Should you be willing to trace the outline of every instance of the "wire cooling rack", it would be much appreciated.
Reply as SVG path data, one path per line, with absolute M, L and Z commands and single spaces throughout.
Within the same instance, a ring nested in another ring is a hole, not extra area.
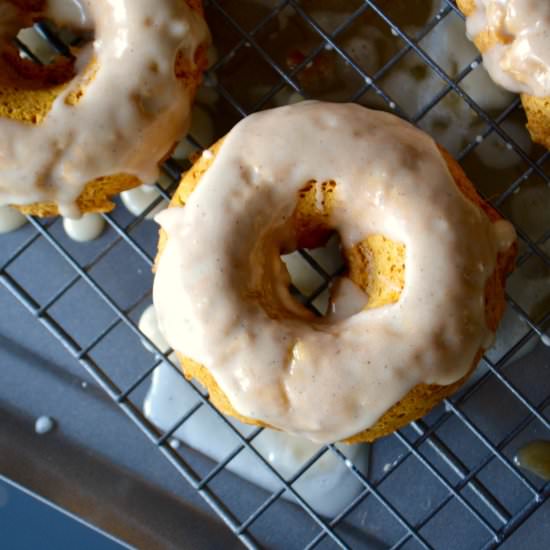
M 158 185 L 160 195 L 142 215 L 129 219 L 114 213 L 103 216 L 111 229 L 108 244 L 87 257 L 60 236 L 59 222 L 28 219 L 35 232 L 1 257 L 0 282 L 49 332 L 79 362 L 246 546 L 300 547 L 443 548 L 493 548 L 505 543 L 516 531 L 545 508 L 550 486 L 514 465 L 513 456 L 522 441 L 549 436 L 550 387 L 546 382 L 549 355 L 541 342 L 549 321 L 550 229 L 548 210 L 537 208 L 544 199 L 550 204 L 549 152 L 529 147 L 505 123 L 523 114 L 517 97 L 496 112 L 484 108 L 463 86 L 472 72 L 481 70 L 479 55 L 451 73 L 443 68 L 423 41 L 448 19 L 462 17 L 452 1 L 444 0 L 426 23 L 411 30 L 408 24 L 425 2 L 266 0 L 235 1 L 209 0 L 205 7 L 219 55 L 205 79 L 218 96 L 216 138 L 247 114 L 276 104 L 280 96 L 324 97 L 321 83 L 310 81 L 311 68 L 322 67 L 328 52 L 347 72 L 347 81 L 335 91 L 335 100 L 362 101 L 364 97 L 420 126 L 451 95 L 475 112 L 478 128 L 453 153 L 470 173 L 475 172 L 476 152 L 491 138 L 504 145 L 501 155 L 513 158 L 514 169 L 490 171 L 484 179 L 473 179 L 482 193 L 515 224 L 521 246 L 517 272 L 509 280 L 506 338 L 483 358 L 475 380 L 425 418 L 371 446 L 371 463 L 367 472 L 347 461 L 348 473 L 359 481 L 363 490 L 334 517 L 322 517 L 294 490 L 294 483 L 326 452 L 346 462 L 347 458 L 332 444 L 320 450 L 288 479 L 276 472 L 252 444 L 260 429 L 245 437 L 219 415 L 240 441 L 236 449 L 208 471 L 201 471 L 187 458 L 184 446 L 171 447 L 172 435 L 202 407 L 211 407 L 206 397 L 192 385 L 200 403 L 176 421 L 171 429 L 162 433 L 142 415 L 142 399 L 153 372 L 170 355 L 159 350 L 155 363 L 133 363 L 123 376 L 112 364 L 124 363 L 128 348 L 117 347 L 116 333 L 123 331 L 140 347 L 145 337 L 136 326 L 137 313 L 150 301 L 150 272 L 155 250 L 143 244 L 142 234 L 157 230 L 145 218 L 163 199 L 168 199 L 186 165 L 171 158 L 162 168 L 173 184 L 168 190 Z M 243 509 L 234 506 L 235 495 L 221 495 L 214 485 L 232 459 L 246 448 L 278 478 L 280 489 Z M 385 80 L 409 55 L 441 82 L 438 90 L 413 112 L 403 106 L 402 98 L 384 85 Z M 394 42 L 394 50 L 366 68 L 345 45 L 344 36 L 367 20 Z M 64 276 L 33 289 L 19 269 L 30 249 L 45 245 Z M 92 293 L 97 300 L 96 319 L 83 337 L 70 323 L 60 322 L 56 310 L 69 300 L 74 304 L 79 292 Z M 283 41 L 277 41 L 282 21 L 291 18 L 308 36 L 308 47 L 297 54 Z M 295 521 L 284 525 L 280 542 L 262 540 L 263 526 L 278 521 L 277 511 L 281 505 L 293 507 Z M 109 277 L 129 277 L 130 266 L 145 277 L 145 283 L 127 286 L 133 289 L 122 296 L 113 290 Z M 304 251 L 303 256 L 323 279 L 319 289 L 303 299 L 310 304 L 329 283 L 331 276 Z M 68 50 L 47 25 L 40 24 L 38 30 L 62 56 Z M 315 4 L 334 12 L 334 25 L 329 29 L 315 17 Z M 533 348 L 539 349 L 539 363 L 527 359 L 520 373 L 513 365 Z M 509 202 L 535 188 L 536 198 L 517 209 Z M 524 295 L 524 280 L 536 285 L 535 297 Z M 294 494 L 296 503 L 280 503 L 284 492 Z M 379 451 L 384 458 L 382 464 L 375 461 Z M 194 145 L 208 146 L 189 136 Z M 256 85 L 256 95 L 247 93 Z

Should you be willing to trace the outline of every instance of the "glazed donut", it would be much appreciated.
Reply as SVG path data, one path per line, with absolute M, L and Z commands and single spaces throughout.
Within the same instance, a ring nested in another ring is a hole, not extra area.
M 206 385 L 212 402 L 223 412 L 247 422 L 278 428 L 320 442 L 374 440 L 421 416 L 462 384 L 490 343 L 504 308 L 503 282 L 514 261 L 516 245 L 514 228 L 481 200 L 459 166 L 425 134 L 395 116 L 351 104 L 305 102 L 252 115 L 238 124 L 223 140 L 205 152 L 183 179 L 169 208 L 156 217 L 162 228 L 153 293 L 161 330 L 181 362 L 185 375 Z M 279 255 L 303 247 L 320 247 L 335 229 L 340 235 L 349 272 L 333 289 L 333 313 L 318 319 L 289 294 L 290 278 Z
M 521 94 L 522 101 L 528 120 L 528 128 L 533 140 L 550 149 L 550 3 L 546 0 L 458 0 L 457 4 L 467 18 L 467 33 L 483 55 L 484 65 L 495 82 L 510 91 Z
M 108 211 L 114 207 L 109 198 L 141 183 L 153 183 L 158 176 L 160 163 L 187 130 L 192 99 L 206 64 L 206 48 L 209 42 L 209 34 L 203 18 L 200 0 L 129 1 L 81 0 L 62 2 L 55 0 L 4 0 L 0 6 L 0 206 L 10 204 L 29 214 L 76 217 L 85 212 Z M 43 67 L 23 60 L 11 42 L 20 29 L 44 18 L 81 30 L 91 30 L 94 34 L 94 42 L 72 52 L 75 56 Z

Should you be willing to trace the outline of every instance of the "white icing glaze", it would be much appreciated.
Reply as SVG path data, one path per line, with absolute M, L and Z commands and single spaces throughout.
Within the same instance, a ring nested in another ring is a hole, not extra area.
M 152 182 L 158 177 L 158 163 L 187 129 L 192 93 L 176 78 L 174 67 L 178 51 L 191 63 L 198 46 L 209 40 L 205 21 L 182 0 L 167 0 L 152 3 L 147 0 L 94 1 L 82 0 L 78 3 L 94 24 L 95 41 L 80 52 L 76 66 L 78 74 L 57 98 L 46 118 L 40 125 L 34 126 L 7 119 L 0 119 L 0 204 L 24 204 L 47 201 L 58 202 L 62 216 L 78 217 L 75 201 L 86 183 L 101 176 L 123 173 L 135 175 L 145 182 Z M 69 95 L 80 90 L 84 92 L 76 107 L 65 102 Z
M 156 187 L 148 185 L 144 185 L 122 192 L 120 196 L 125 207 L 135 216 L 141 216 L 143 212 L 149 208 L 151 204 L 157 200 L 161 195 L 159 191 Z M 147 214 L 146 219 L 151 219 L 168 205 L 168 202 L 164 198 L 160 203 Z
M 550 96 L 550 2 L 546 0 L 476 0 L 476 10 L 467 19 L 467 33 L 473 39 L 482 31 L 494 32 L 499 38 L 499 42 L 483 52 L 484 64 L 494 81 L 510 91 L 521 92 L 540 97 Z
M 418 383 L 450 384 L 465 375 L 487 336 L 484 307 L 484 285 L 495 266 L 497 251 L 503 246 L 486 215 L 459 192 L 434 142 L 428 136 L 394 116 L 352 105 L 306 102 L 249 116 L 228 134 L 214 162 L 184 208 L 170 208 L 156 217 L 169 236 L 159 263 L 153 294 L 162 330 L 171 347 L 207 367 L 238 412 L 319 442 L 341 440 L 375 424 L 381 415 Z M 336 181 L 332 226 L 338 230 L 346 250 L 370 234 L 382 234 L 407 246 L 405 288 L 397 304 L 365 311 L 339 321 L 316 320 L 288 294 L 289 278 L 279 256 L 281 248 L 291 248 L 295 239 L 290 221 L 299 189 L 309 181 Z M 269 299 L 288 312 L 285 321 L 270 318 L 254 297 L 268 281 L 273 290 Z
M 138 325 L 139 330 L 163 353 L 165 353 L 169 350 L 169 346 L 159 329 L 156 313 L 153 305 L 152 305 L 145 309 L 140 318 Z M 155 349 L 151 347 L 147 341 L 143 340 L 142 342 L 145 348 L 152 353 L 156 353 Z
M 80 219 L 63 218 L 63 226 L 65 231 L 70 238 L 78 242 L 85 242 L 93 240 L 99 237 L 102 233 L 105 227 L 105 221 L 101 215 L 94 213 L 84 214 Z
M 52 431 L 55 427 L 55 420 L 48 416 L 42 416 L 37 418 L 35 422 L 35 432 L 40 435 L 46 434 Z
M 317 512 L 332 518 L 362 490 L 361 484 L 347 472 L 345 464 L 331 452 L 327 452 L 324 456 L 303 474 L 293 487 Z M 151 386 L 144 402 L 144 412 L 147 418 L 164 431 L 170 429 L 198 400 L 196 395 L 178 373 L 170 365 L 163 363 L 153 374 Z M 239 440 L 227 426 L 208 407 L 201 407 L 174 435 L 190 446 L 217 461 L 222 460 L 239 445 Z M 321 447 L 302 438 L 266 429 L 254 440 L 253 445 L 275 469 L 287 478 L 293 475 L 307 459 L 318 451 Z M 227 466 L 230 471 L 270 491 L 276 490 L 281 486 L 275 477 L 249 450 L 244 450 Z M 138 326 L 160 350 L 167 351 L 168 346 L 158 329 L 154 309 L 152 305 L 144 311 Z M 363 445 L 346 445 L 339 448 L 363 473 L 367 463 L 367 447 Z M 250 434 L 255 428 L 231 419 L 232 424 L 245 436 Z M 177 449 L 180 445 L 178 439 L 172 439 L 169 446 Z M 292 500 L 290 494 L 286 493 L 282 497 Z
M 301 476 L 293 487 L 317 512 L 328 517 L 334 517 L 361 492 L 362 487 L 358 480 L 348 473 L 344 462 L 329 451 Z M 162 364 L 153 374 L 151 387 L 144 404 L 145 417 L 162 429 L 169 430 L 197 401 L 197 397 L 170 365 Z M 221 461 L 241 443 L 235 435 L 208 407 L 202 407 L 174 434 L 177 438 L 216 461 Z M 312 456 L 319 450 L 320 446 L 305 439 L 266 428 L 253 442 L 254 447 L 282 476 L 291 477 Z M 244 450 L 228 464 L 228 470 L 269 491 L 277 491 L 280 487 L 280 482 L 250 451 Z M 366 445 L 341 445 L 340 450 L 361 469 L 367 465 Z M 253 432 L 255 428 L 232 419 L 231 423 L 245 436 Z M 292 496 L 285 492 L 284 498 L 293 500 Z
M 0 206 L 0 234 L 8 233 L 16 230 L 23 226 L 27 222 L 27 218 L 15 209 L 9 206 Z

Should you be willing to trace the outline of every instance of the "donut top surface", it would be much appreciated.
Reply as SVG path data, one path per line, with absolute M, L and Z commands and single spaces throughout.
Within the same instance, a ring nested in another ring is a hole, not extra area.
M 40 15 L 49 17 L 58 22 L 94 32 L 94 41 L 79 50 L 75 65 L 76 75 L 59 93 L 46 117 L 38 124 L 30 124 L 8 118 L 0 118 L 0 205 L 57 202 L 61 214 L 67 216 L 79 215 L 75 202 L 87 183 L 100 177 L 121 174 L 135 176 L 145 183 L 153 182 L 158 175 L 158 164 L 187 129 L 193 92 L 176 75 L 175 65 L 177 56 L 183 56 L 190 68 L 194 68 L 194 58 L 197 48 L 208 41 L 208 31 L 202 16 L 190 8 L 185 0 L 165 0 L 153 2 L 149 0 L 82 0 L 67 2 L 51 0 Z M 19 25 L 14 25 L 14 4 L 3 2 L 0 8 L 0 38 L 6 41 L 22 26 L 28 14 L 19 11 Z
M 432 138 L 395 116 L 354 105 L 306 102 L 253 115 L 240 122 L 226 137 L 218 153 L 183 208 L 173 207 L 156 217 L 169 237 L 158 261 L 153 296 L 162 331 L 173 349 L 208 368 L 238 413 L 319 442 L 342 440 L 373 425 L 387 410 L 419 383 L 449 384 L 467 374 L 477 353 L 492 336 L 485 322 L 484 293 L 486 282 L 495 267 L 497 254 L 511 245 L 516 237 L 509 222 L 491 223 L 484 212 L 461 194 Z M 330 223 L 339 233 L 346 251 L 370 235 L 383 235 L 406 245 L 405 288 L 396 304 L 365 310 L 354 285 L 343 284 L 337 301 L 352 302 L 351 312 L 334 317 L 315 318 L 289 294 L 289 277 L 279 255 L 296 247 L 292 215 L 300 189 L 308 182 L 335 181 Z
M 540 97 L 550 96 L 550 0 L 476 0 L 476 9 L 467 19 L 467 30 L 470 37 L 475 38 L 482 33 L 488 33 L 489 41 L 495 43 L 483 51 L 484 64 L 494 81 L 510 91 Z

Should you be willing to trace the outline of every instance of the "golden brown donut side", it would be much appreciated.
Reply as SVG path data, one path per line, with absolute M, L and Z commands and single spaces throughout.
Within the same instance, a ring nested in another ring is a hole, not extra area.
M 550 97 L 537 97 L 526 94 L 521 94 L 521 100 L 528 120 L 527 127 L 534 142 L 538 143 L 550 149 Z M 493 31 L 484 30 L 473 39 L 476 46 L 482 54 L 497 43 L 504 43 L 506 38 Z M 470 16 L 476 9 L 476 4 L 475 0 L 457 0 L 457 5 L 466 17 Z
M 51 65 L 41 66 L 22 59 L 13 45 L 0 45 L 0 117 L 7 118 L 29 124 L 39 124 L 46 117 L 54 102 L 74 75 L 74 59 L 60 59 Z M 78 207 L 82 213 L 109 212 L 116 206 L 111 200 L 123 191 L 139 186 L 142 182 L 135 176 L 128 174 L 115 174 L 100 177 L 87 183 L 76 201 Z M 174 71 L 183 88 L 189 89 L 193 98 L 202 80 L 202 75 L 208 66 L 207 45 L 198 47 L 192 67 L 182 54 L 178 55 L 175 64 Z M 24 214 L 45 217 L 55 216 L 59 215 L 57 204 L 52 201 L 21 205 L 12 205 Z M 44 4 L 44 0 L 9 0 L 29 14 L 29 24 L 39 16 Z M 203 15 L 202 0 L 184 0 L 193 10 Z M 71 104 L 78 104 L 78 93 L 69 99 Z M 173 152 L 167 151 L 166 158 Z
M 415 387 L 401 400 L 394 405 L 371 427 L 345 440 L 346 443 L 369 442 L 386 435 L 425 415 L 443 399 L 452 394 L 464 383 L 475 368 L 484 351 L 480 349 L 467 375 L 453 384 L 446 386 L 419 384 Z M 516 244 L 503 254 L 498 255 L 496 268 L 486 284 L 485 299 L 486 322 L 489 328 L 495 331 L 505 309 L 504 288 L 506 276 L 513 268 L 516 255 Z M 210 400 L 218 410 L 245 423 L 269 427 L 268 425 L 255 419 L 242 416 L 236 411 L 207 368 L 177 352 L 176 354 L 187 379 L 195 379 L 208 389 Z M 209 158 L 201 156 L 184 176 L 171 201 L 171 206 L 184 206 L 190 196 L 213 161 L 223 141 L 221 140 L 209 149 L 213 156 Z M 481 207 L 492 221 L 500 220 L 500 215 L 488 204 L 482 200 L 458 163 L 444 150 L 440 148 L 442 155 L 457 186 L 468 199 Z M 365 258 L 357 254 L 358 245 L 352 251 L 345 251 L 351 264 L 350 278 L 366 290 L 366 275 L 370 266 L 364 263 Z M 306 234 L 311 229 L 313 236 L 310 245 L 318 246 L 326 237 L 321 219 L 319 225 L 303 229 Z M 392 263 L 397 265 L 404 261 L 404 246 L 394 243 L 389 250 L 394 256 Z M 402 288 L 404 283 L 404 270 L 397 269 L 397 273 L 385 273 Z M 167 240 L 167 234 L 161 229 L 158 249 L 157 262 L 162 254 Z M 387 291 L 377 305 L 396 301 L 399 296 Z M 370 238 L 360 243 L 367 247 L 373 242 Z M 369 293 L 369 301 L 376 300 L 377 296 Z M 304 208 L 308 208 L 307 203 L 302 203 Z

